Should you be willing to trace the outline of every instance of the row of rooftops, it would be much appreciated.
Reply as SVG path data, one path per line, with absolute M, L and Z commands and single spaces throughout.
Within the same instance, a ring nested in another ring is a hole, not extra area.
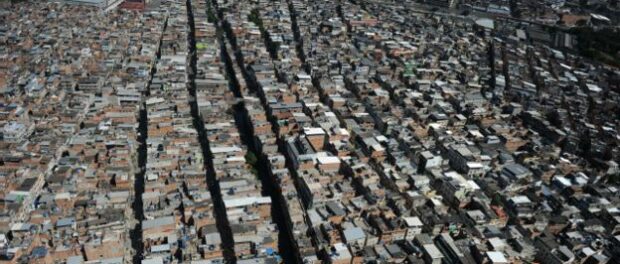
M 259 17 L 252 18 L 246 14 L 255 14 L 259 15 L 268 9 L 251 10 L 249 6 L 239 5 L 228 6 L 220 1 L 219 7 L 233 8 L 236 12 L 227 12 L 223 14 L 230 26 L 227 30 L 233 32 L 237 46 L 232 45 L 230 38 L 226 43 L 228 54 L 238 55 L 234 59 L 241 61 L 240 65 L 234 64 L 233 68 L 237 75 L 246 108 L 252 124 L 256 144 L 263 158 L 268 165 L 267 176 L 276 184 L 275 189 L 277 202 L 282 204 L 282 212 L 275 212 L 284 216 L 284 222 L 278 222 L 279 232 L 287 232 L 292 241 L 286 241 L 280 242 L 292 244 L 280 249 L 285 250 L 291 249 L 296 252 L 280 252 L 286 261 L 300 262 L 300 255 L 312 259 L 317 259 L 308 231 L 305 216 L 305 210 L 295 184 L 294 177 L 286 166 L 285 152 L 280 151 L 277 144 L 279 135 L 290 130 L 299 131 L 299 127 L 294 127 L 293 120 L 296 114 L 289 115 L 291 110 L 296 112 L 302 107 L 296 101 L 293 94 L 285 93 L 287 88 L 284 83 L 276 82 L 277 78 L 273 70 L 274 64 L 270 58 L 261 36 L 259 27 L 253 21 L 258 22 Z M 259 60 L 263 63 L 254 64 L 248 69 L 241 69 L 255 60 Z M 256 77 L 262 74 L 268 78 L 261 80 Z M 242 54 L 234 53 L 235 49 L 242 51 Z M 300 118 L 306 116 L 298 112 Z M 288 60 L 284 57 L 282 61 Z
M 144 191 L 142 195 L 142 213 L 145 219 L 141 221 L 142 263 L 174 263 L 185 260 L 199 260 L 202 256 L 211 257 L 213 251 L 218 258 L 220 236 L 217 232 L 212 198 L 208 188 L 203 154 L 196 129 L 193 124 L 188 87 L 189 47 L 187 35 L 191 33 L 188 24 L 188 11 L 185 1 L 169 1 L 162 4 L 162 8 L 167 8 L 167 16 L 159 50 L 159 57 L 148 90 L 143 96 L 146 118 L 146 160 L 144 176 Z
M 528 0 L 515 3 L 505 0 L 465 0 L 461 1 L 443 0 L 420 0 L 403 4 L 396 1 L 381 2 L 381 4 L 391 5 L 397 8 L 407 7 L 425 10 L 449 13 L 463 15 L 473 14 L 477 16 L 488 17 L 493 17 L 501 19 L 508 19 L 548 26 L 558 26 L 562 28 L 566 28 L 577 27 L 585 25 L 590 26 L 608 26 L 618 22 L 617 16 L 618 12 L 618 5 L 607 1 L 602 1 L 592 0 L 588 1 L 566 0 L 550 0 L 540 1 Z M 546 32 L 540 32 L 538 31 L 532 34 L 537 36 L 538 40 L 553 41 L 546 36 Z M 371 2 L 380 2 L 375 0 Z
M 140 91 L 144 88 L 159 40 L 164 16 L 158 13 L 139 14 L 121 11 L 104 14 L 99 12 L 96 8 L 48 2 L 31 2 L 4 6 L 0 15 L 3 21 L 16 21 L 2 26 L 0 38 L 5 45 L 0 50 L 0 96 L 2 136 L 1 168 L 2 174 L 2 210 L 0 254 L 3 258 L 14 262 L 65 263 L 82 263 L 88 260 L 109 263 L 129 263 L 133 256 L 129 231 L 134 228 L 135 221 L 131 206 L 134 199 L 134 174 L 140 170 L 137 166 L 137 110 Z
M 228 224 L 230 228 L 233 242 L 232 249 L 239 262 L 258 263 L 268 263 L 279 259 L 278 230 L 272 216 L 272 201 L 270 196 L 264 194 L 264 188 L 259 173 L 259 165 L 262 155 L 253 151 L 247 140 L 249 131 L 240 131 L 241 124 L 238 107 L 243 98 L 236 97 L 231 87 L 237 78 L 227 71 L 217 35 L 214 23 L 209 21 L 206 10 L 208 8 L 215 13 L 215 8 L 205 1 L 199 1 L 194 4 L 194 13 L 201 14 L 197 20 L 196 42 L 201 44 L 197 51 L 197 63 L 196 92 L 198 108 L 209 144 L 209 150 L 213 163 L 214 177 L 218 183 Z M 264 119 L 264 112 L 251 113 L 254 118 Z
M 21 261 L 71 262 L 96 261 L 114 263 L 129 262 L 134 254 L 128 234 L 142 214 L 143 263 L 170 263 L 182 260 L 205 263 L 220 263 L 229 249 L 241 263 L 272 263 L 280 260 L 279 232 L 288 232 L 292 238 L 295 262 L 361 263 L 367 261 L 405 262 L 498 263 L 538 261 L 545 263 L 613 263 L 619 256 L 618 164 L 618 122 L 613 113 L 618 104 L 618 70 L 533 42 L 518 24 L 497 20 L 493 30 L 469 18 L 413 13 L 410 7 L 364 0 L 357 3 L 324 1 L 258 1 L 248 2 L 192 1 L 197 68 L 193 74 L 188 10 L 184 1 L 163 1 L 158 12 L 133 13 L 121 11 L 102 14 L 85 7 L 40 3 L 10 6 L 12 12 L 0 12 L 1 18 L 21 20 L 0 30 L 0 38 L 9 44 L 0 48 L 0 87 L 2 103 L 2 177 L 3 191 L 0 246 L 3 255 Z M 215 178 L 234 245 L 224 246 L 220 215 L 216 215 L 209 177 Z M 138 162 L 139 138 L 145 136 L 146 156 L 143 169 Z M 134 176 L 144 169 L 144 193 L 135 193 Z M 284 222 L 275 223 L 272 203 L 282 203 Z M 196 128 L 191 104 L 195 100 L 205 135 Z M 224 23 L 215 25 L 208 13 L 222 9 Z M 244 130 L 238 115 L 246 111 L 253 134 Z M 272 195 L 262 191 L 272 179 L 280 193 Z M 142 212 L 132 212 L 131 205 L 140 194 Z M 137 133 L 138 121 L 146 122 L 146 135 Z M 137 118 L 143 101 L 147 120 Z M 230 59 L 222 55 L 220 39 Z M 56 38 L 39 32 L 58 32 Z
M 615 86 L 600 81 L 601 72 L 615 71 L 605 66 L 579 61 L 578 57 L 539 45 L 526 45 L 510 37 L 490 37 L 485 29 L 466 19 L 459 24 L 448 18 L 420 16 L 370 1 L 363 1 L 367 11 L 354 4 L 342 3 L 291 1 L 297 18 L 293 28 L 301 33 L 303 57 L 291 58 L 297 53 L 293 29 L 287 30 L 288 19 L 282 19 L 281 1 L 257 1 L 255 5 L 225 3 L 225 20 L 230 24 L 243 58 L 260 85 L 259 97 L 264 97 L 278 136 L 286 141 L 286 154 L 293 165 L 297 190 L 307 210 L 305 214 L 313 237 L 319 244 L 316 257 L 333 262 L 376 259 L 397 260 L 398 250 L 409 254 L 409 261 L 433 262 L 434 258 L 458 258 L 462 262 L 511 262 L 554 259 L 562 250 L 549 250 L 550 255 L 536 249 L 532 241 L 540 232 L 552 229 L 552 214 L 564 206 L 549 208 L 548 214 L 539 214 L 540 207 L 551 202 L 547 195 L 533 199 L 537 190 L 544 189 L 557 198 L 568 189 L 588 186 L 613 192 L 618 186 L 605 187 L 593 182 L 605 181 L 617 173 L 616 153 L 600 167 L 575 153 L 558 155 L 567 132 L 545 121 L 531 121 L 527 109 L 550 109 L 532 102 L 531 97 L 566 91 L 554 88 L 553 74 L 545 73 L 546 67 L 582 72 L 582 66 L 599 70 L 572 84 L 587 97 L 597 97 L 600 92 L 614 93 Z M 421 233 L 438 237 L 427 244 L 408 239 L 406 223 L 388 225 L 383 222 L 417 217 L 423 225 L 413 236 Z M 594 249 L 576 258 L 609 261 L 616 253 L 610 247 Z M 600 130 L 589 124 L 593 133 L 608 133 L 615 122 L 609 119 L 600 123 Z M 498 233 L 517 232 L 520 237 L 496 237 L 483 229 L 493 225 Z M 514 244 L 519 246 L 468 246 L 481 240 Z M 342 227 L 348 225 L 364 232 L 363 242 L 356 242 L 351 230 Z M 300 66 L 279 63 L 305 57 L 305 63 Z M 251 13 L 261 14 L 261 20 L 251 24 L 246 18 Z M 256 28 L 267 40 L 267 47 L 256 41 Z M 617 136 L 612 133 L 600 142 L 617 142 Z M 306 68 L 319 86 L 306 81 Z M 527 97 L 523 87 L 534 85 L 534 92 Z M 518 29 L 507 22 L 501 29 L 513 28 L 512 34 L 518 34 Z M 598 233 L 599 239 L 618 240 L 604 233 Z M 283 36 L 284 43 L 273 44 L 274 36 Z M 601 230 L 615 230 L 612 221 Z M 573 225 L 575 232 L 591 232 Z M 489 65 L 490 49 L 496 54 Z M 392 14 L 397 13 L 407 19 L 407 23 Z M 568 67 L 553 67 L 549 63 L 563 64 Z M 377 24 L 375 17 L 385 17 Z M 334 160 L 335 167 L 325 166 Z M 335 131 L 346 130 L 346 136 Z M 584 220 L 593 217 L 581 215 Z

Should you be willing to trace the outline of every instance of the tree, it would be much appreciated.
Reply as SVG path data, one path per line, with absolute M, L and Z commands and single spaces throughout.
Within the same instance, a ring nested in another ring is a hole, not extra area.
M 256 156 L 252 151 L 248 151 L 245 156 L 246 163 L 250 164 L 250 165 L 254 166 L 256 165 L 258 160 Z
M 251 151 L 248 151 L 245 156 L 246 163 L 250 165 L 251 167 L 250 169 L 251 173 L 258 177 L 258 173 L 257 166 L 258 159 L 256 155 Z

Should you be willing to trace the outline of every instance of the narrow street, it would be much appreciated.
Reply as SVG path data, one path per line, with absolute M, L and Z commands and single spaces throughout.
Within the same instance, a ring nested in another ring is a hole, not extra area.
M 226 214 L 226 209 L 221 195 L 219 183 L 216 179 L 213 163 L 213 156 L 210 150 L 209 142 L 202 119 L 199 112 L 196 97 L 196 86 L 195 82 L 196 76 L 196 63 L 197 59 L 196 50 L 196 43 L 194 35 L 195 30 L 193 13 L 191 0 L 187 0 L 188 20 L 189 25 L 188 40 L 189 45 L 188 64 L 188 91 L 190 94 L 190 104 L 194 127 L 198 132 L 198 137 L 203 153 L 204 161 L 204 165 L 207 171 L 206 175 L 208 188 L 213 201 L 216 218 L 217 229 L 221 236 L 224 255 L 226 263 L 236 263 L 236 259 L 234 251 L 234 244 L 232 232 Z
M 270 196 L 272 201 L 271 213 L 272 217 L 278 228 L 278 251 L 283 259 L 284 263 L 296 263 L 300 261 L 299 256 L 296 256 L 295 242 L 293 239 L 290 228 L 285 221 L 289 217 L 284 204 L 284 199 L 282 195 L 280 187 L 274 178 L 269 175 L 268 158 L 258 147 L 251 120 L 243 102 L 241 102 L 234 106 L 236 125 L 242 136 L 243 143 L 248 146 L 248 150 L 256 154 L 258 161 L 257 165 L 258 177 L 261 179 L 263 195 Z M 219 40 L 221 45 L 222 55 L 222 60 L 226 63 L 230 89 L 237 97 L 242 98 L 244 95 L 240 89 L 239 82 L 236 78 L 233 63 L 237 63 L 238 68 L 240 69 L 245 82 L 249 85 L 250 91 L 258 91 L 258 85 L 255 81 L 255 76 L 251 76 L 246 70 L 246 65 L 243 64 L 243 55 L 236 45 L 236 40 L 226 21 L 218 21 L 217 26 Z M 227 44 L 233 49 L 233 55 L 228 53 Z M 223 12 L 216 6 L 218 15 Z M 217 4 L 214 0 L 212 6 Z
M 152 67 L 145 88 L 142 93 L 142 96 L 139 108 L 138 127 L 138 166 L 139 170 L 134 177 L 134 200 L 132 206 L 136 223 L 134 228 L 130 233 L 132 243 L 132 247 L 134 251 L 133 262 L 135 264 L 140 264 L 143 258 L 144 244 L 141 227 L 144 216 L 142 195 L 144 192 L 144 178 L 146 170 L 147 156 L 148 121 L 148 116 L 145 103 L 147 97 L 150 96 L 150 87 L 153 77 L 157 71 L 156 67 L 157 63 L 161 56 L 161 38 L 160 41 L 156 56 L 152 62 Z M 162 28 L 162 32 L 164 32 L 167 26 L 167 17 Z

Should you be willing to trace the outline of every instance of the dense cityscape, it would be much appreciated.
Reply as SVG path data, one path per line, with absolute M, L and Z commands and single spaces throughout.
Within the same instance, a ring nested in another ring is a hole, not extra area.
M 618 0 L 70 0 L 40 1 L 0 0 L 0 263 L 90 264 L 353 263 L 499 264 L 508 263 L 593 264 L 620 263 L 620 13 Z

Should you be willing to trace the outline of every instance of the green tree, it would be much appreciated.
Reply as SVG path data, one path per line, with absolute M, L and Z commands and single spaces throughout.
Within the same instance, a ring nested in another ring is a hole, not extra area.
M 258 177 L 258 172 L 257 168 L 258 160 L 257 156 L 251 151 L 248 151 L 245 156 L 246 164 L 249 164 L 251 173 Z
M 254 166 L 256 165 L 258 160 L 256 156 L 252 151 L 248 151 L 245 156 L 246 163 L 251 164 L 249 165 Z

